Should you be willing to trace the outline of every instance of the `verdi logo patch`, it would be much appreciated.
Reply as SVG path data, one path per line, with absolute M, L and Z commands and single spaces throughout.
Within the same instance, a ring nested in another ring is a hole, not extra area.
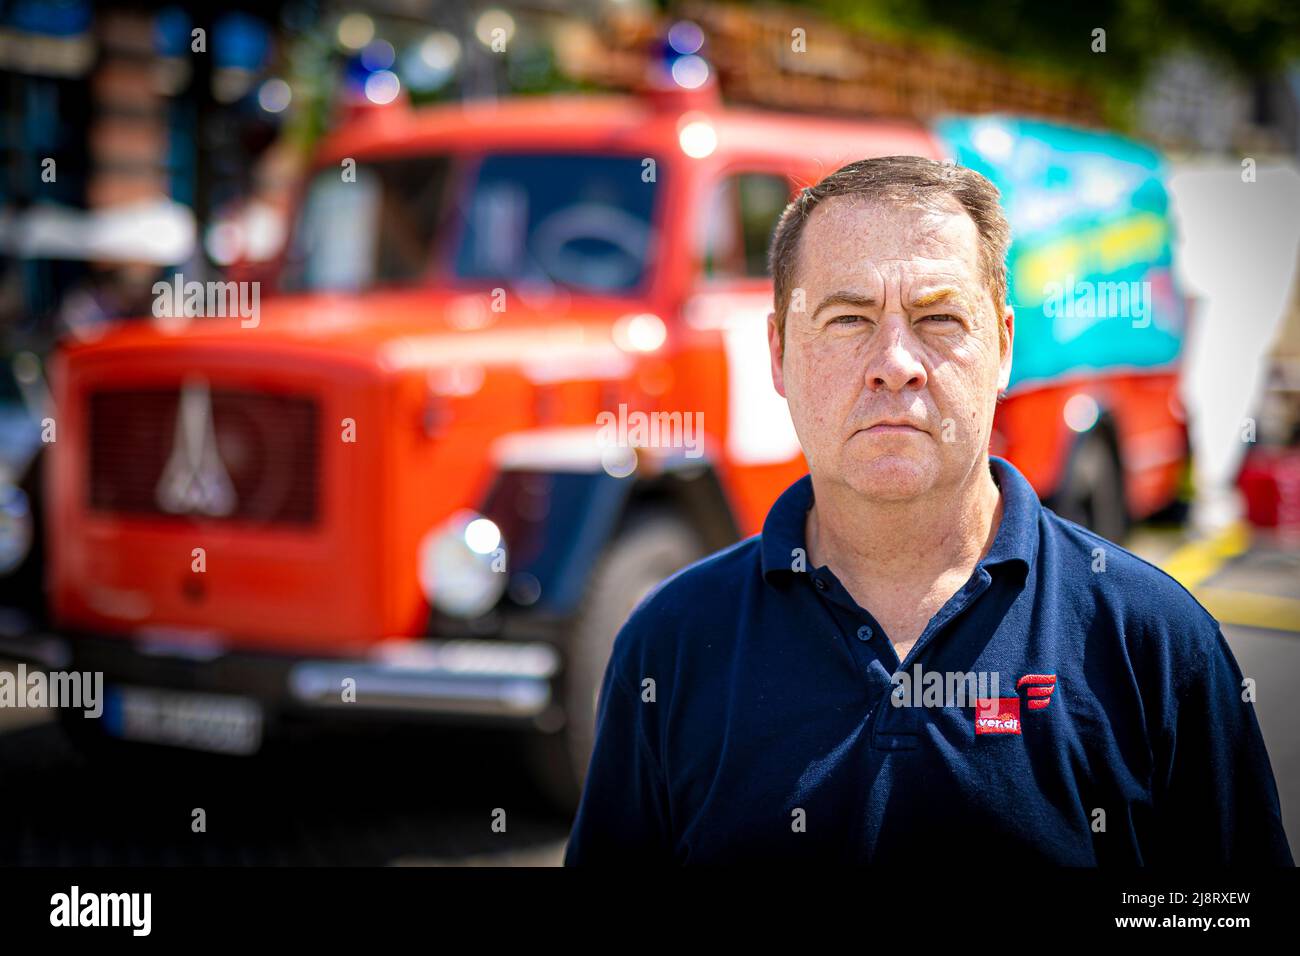
M 1017 696 L 1010 698 L 995 698 L 981 699 L 976 702 L 975 715 L 975 731 L 976 735 L 987 734 L 1021 734 L 1020 711 L 1020 700 Z

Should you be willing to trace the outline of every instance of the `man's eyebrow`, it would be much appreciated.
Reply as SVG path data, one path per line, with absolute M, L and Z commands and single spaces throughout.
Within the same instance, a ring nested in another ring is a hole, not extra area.
M 814 321 L 819 313 L 826 308 L 838 305 L 846 305 L 866 309 L 875 308 L 878 304 L 874 298 L 856 293 L 844 291 L 839 291 L 829 295 L 822 300 L 812 314 L 810 321 Z
M 954 287 L 943 287 L 916 297 L 912 302 L 910 307 L 914 309 L 925 308 L 941 301 L 952 299 L 960 300 L 962 296 L 961 290 Z

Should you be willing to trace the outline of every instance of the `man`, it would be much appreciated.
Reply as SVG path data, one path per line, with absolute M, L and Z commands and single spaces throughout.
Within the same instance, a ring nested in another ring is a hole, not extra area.
M 1009 380 L 1014 324 L 1004 267 L 1010 232 L 992 184 L 974 171 L 909 156 L 852 163 L 801 194 L 783 213 L 770 250 L 776 301 L 768 329 L 774 385 L 787 401 L 811 473 L 782 493 L 760 534 L 679 572 L 648 595 L 617 636 L 600 695 L 598 731 L 586 784 L 565 863 L 884 862 L 962 858 L 977 871 L 981 863 L 1129 864 L 1212 863 L 1292 865 L 1270 766 L 1243 677 L 1214 619 L 1176 582 L 1140 558 L 1045 509 L 1015 467 L 986 453 L 996 401 Z

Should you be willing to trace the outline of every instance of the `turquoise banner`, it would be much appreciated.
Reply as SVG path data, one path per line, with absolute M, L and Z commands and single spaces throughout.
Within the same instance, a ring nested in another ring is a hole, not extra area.
M 934 128 L 952 159 L 987 176 L 999 188 L 1014 237 L 1008 259 L 1010 301 L 1017 315 L 1011 384 L 1025 386 L 1091 370 L 1154 369 L 1169 366 L 1179 355 L 1187 320 L 1186 306 L 1172 271 L 1174 231 L 1165 184 L 1166 169 L 1158 152 L 1121 136 L 1014 117 L 988 116 L 943 119 Z

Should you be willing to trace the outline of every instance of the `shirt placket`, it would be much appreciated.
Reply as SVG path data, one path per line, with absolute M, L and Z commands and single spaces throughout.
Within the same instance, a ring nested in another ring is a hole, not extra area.
M 992 579 L 988 571 L 979 566 L 963 587 L 951 597 L 931 620 L 904 660 L 900 662 L 890 645 L 889 655 L 897 664 L 894 673 L 906 673 L 952 621 L 987 590 Z M 918 747 L 927 726 L 936 716 L 924 707 L 904 706 L 882 708 L 882 712 L 873 722 L 871 736 L 873 748 L 891 750 L 910 750 Z
M 888 642 L 881 627 L 871 614 L 857 604 L 833 575 L 824 567 L 813 572 L 811 582 L 819 604 L 835 629 L 836 636 L 852 659 L 867 689 L 869 706 L 874 709 L 891 689 L 891 665 L 886 653 Z
M 851 654 L 867 686 L 869 704 L 873 713 L 872 734 L 874 746 L 890 749 L 909 749 L 915 745 L 919 727 L 911 710 L 904 714 L 891 714 L 883 721 L 876 718 L 883 698 L 893 690 L 893 675 L 910 667 L 946 627 L 989 588 L 993 576 L 982 566 L 978 566 L 960 590 L 953 595 L 933 617 L 904 660 L 900 661 L 887 635 L 873 616 L 856 602 L 839 581 L 824 567 L 813 572 L 812 585 L 822 605 Z
M 972 575 L 959 591 L 954 594 L 931 620 L 903 661 L 899 661 L 890 644 L 889 650 L 897 664 L 897 669 L 902 670 L 915 661 L 924 650 L 949 623 L 983 594 L 991 585 L 992 577 L 989 571 L 982 566 L 977 566 Z

